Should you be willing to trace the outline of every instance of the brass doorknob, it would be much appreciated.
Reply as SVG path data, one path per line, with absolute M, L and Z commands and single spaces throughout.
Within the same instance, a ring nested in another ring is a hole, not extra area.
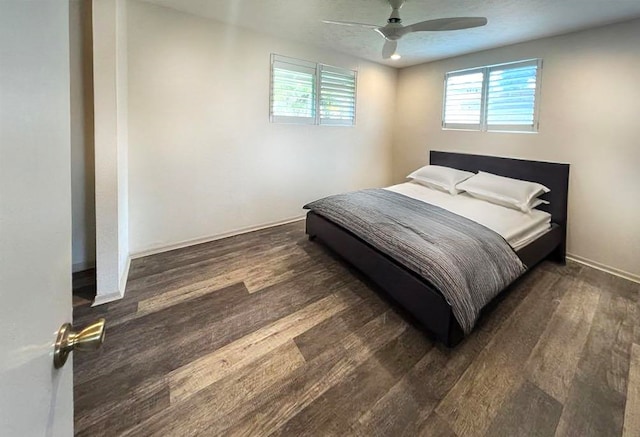
M 73 330 L 73 326 L 68 323 L 63 324 L 59 330 L 54 349 L 54 368 L 61 368 L 65 363 L 71 350 L 85 351 L 94 350 L 99 348 L 103 344 L 105 336 L 105 318 L 100 318 L 99 320 L 87 326 L 79 332 Z

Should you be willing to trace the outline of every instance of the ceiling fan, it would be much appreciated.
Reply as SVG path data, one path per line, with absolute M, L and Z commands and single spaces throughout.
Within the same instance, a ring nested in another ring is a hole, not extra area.
M 385 38 L 385 43 L 382 50 L 382 56 L 384 60 L 390 58 L 399 59 L 400 56 L 396 53 L 397 47 L 397 41 L 407 34 L 415 32 L 430 31 L 445 31 L 465 29 L 483 26 L 489 21 L 484 17 L 461 17 L 443 18 L 423 21 L 411 25 L 403 26 L 400 16 L 400 9 L 406 0 L 389 0 L 392 11 L 386 25 L 382 26 L 344 21 L 322 20 L 323 23 L 338 25 L 367 28 L 375 31 Z

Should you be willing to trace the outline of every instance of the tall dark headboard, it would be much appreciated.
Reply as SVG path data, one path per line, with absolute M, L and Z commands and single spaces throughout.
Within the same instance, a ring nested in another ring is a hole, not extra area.
M 434 151 L 430 151 L 430 164 L 445 166 L 462 170 L 474 172 L 483 171 L 497 175 L 540 183 L 548 187 L 551 191 L 540 198 L 550 202 L 551 204 L 537 207 L 548 212 L 552 215 L 552 222 L 557 223 L 566 232 L 569 173 L 569 164 L 534 161 L 479 155 Z

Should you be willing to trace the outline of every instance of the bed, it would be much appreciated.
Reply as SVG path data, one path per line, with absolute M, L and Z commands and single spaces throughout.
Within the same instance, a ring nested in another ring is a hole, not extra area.
M 311 210 L 307 215 L 306 232 L 310 238 L 326 246 L 358 270 L 384 293 L 406 310 L 430 333 L 439 341 L 450 347 L 456 346 L 464 337 L 464 331 L 454 315 L 452 308 L 439 290 L 423 277 L 336 223 Z M 430 151 L 430 164 L 444 166 L 471 172 L 483 171 L 507 177 L 541 183 L 552 190 L 540 198 L 548 201 L 549 205 L 542 205 L 537 208 L 547 213 L 532 218 L 532 223 L 523 224 L 520 229 L 508 220 L 504 222 L 506 238 L 514 249 L 518 257 L 529 270 L 546 258 L 559 263 L 565 263 L 567 205 L 569 164 L 553 163 L 487 156 Z M 447 199 L 420 189 L 409 184 L 400 184 L 386 189 L 423 201 L 436 204 Z M 542 224 L 542 215 L 550 217 L 550 224 Z M 461 208 L 476 210 L 476 206 L 462 204 Z

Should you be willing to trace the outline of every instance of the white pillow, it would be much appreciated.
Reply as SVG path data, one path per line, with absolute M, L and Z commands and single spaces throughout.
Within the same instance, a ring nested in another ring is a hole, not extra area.
M 530 210 L 532 210 L 538 206 L 541 205 L 547 205 L 551 203 L 549 202 L 541 199 L 537 199 L 537 198 L 533 200 L 530 206 Z
M 459 194 L 462 190 L 456 188 L 456 185 L 474 176 L 474 173 L 464 171 L 442 166 L 432 165 L 427 165 L 415 171 L 406 177 L 420 184 L 443 191 L 448 192 L 453 195 Z
M 456 188 L 468 192 L 471 196 L 514 209 L 520 210 L 524 212 L 530 212 L 537 197 L 551 190 L 547 187 L 538 183 L 525 181 L 499 176 L 484 172 L 479 172 L 478 174 L 457 185 Z

